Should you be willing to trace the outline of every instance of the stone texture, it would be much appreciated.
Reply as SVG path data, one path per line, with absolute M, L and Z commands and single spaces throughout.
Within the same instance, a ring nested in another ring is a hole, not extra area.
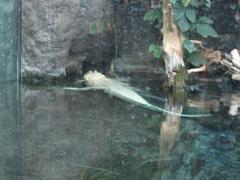
M 81 63 L 87 59 L 91 59 L 94 57 L 99 59 L 103 58 L 105 59 L 112 44 L 112 40 L 110 12 L 110 7 L 107 1 L 101 0 L 93 0 L 89 1 L 85 0 L 70 0 L 66 1 L 60 0 L 41 0 L 37 1 L 27 0 L 22 0 L 22 40 L 23 45 L 22 52 L 22 66 L 23 76 L 28 78 L 32 76 L 38 77 L 58 77 L 65 76 L 65 68 L 69 66 L 75 66 L 75 69 L 81 73 Z M 91 33 L 90 28 L 92 27 L 96 27 L 96 32 Z
M 114 16 L 114 25 L 118 41 L 118 58 L 114 60 L 114 65 L 117 72 L 122 73 L 158 73 L 163 71 L 164 66 L 160 61 L 156 61 L 148 52 L 148 47 L 151 43 L 156 42 L 156 39 L 158 39 L 159 31 L 158 29 L 143 20 L 145 13 L 150 9 L 151 3 L 147 1 L 139 0 L 132 0 L 124 4 L 114 4 L 113 12 Z
M 108 71 L 110 67 L 109 62 L 116 58 L 115 65 L 117 72 L 144 72 L 159 72 L 159 62 L 155 61 L 147 52 L 148 47 L 156 38 L 156 31 L 147 23 L 143 21 L 143 17 L 150 5 L 144 1 L 138 1 L 132 0 L 127 3 L 122 1 L 98 0 L 88 1 L 84 0 L 80 1 L 72 0 L 67 1 L 57 0 L 43 0 L 39 1 L 23 0 L 22 5 L 22 31 L 23 47 L 22 66 L 23 78 L 30 80 L 34 77 L 36 83 L 40 79 L 49 80 L 49 78 L 56 79 L 60 77 L 64 77 L 66 74 L 74 78 L 88 70 L 94 68 L 104 72 Z M 97 26 L 96 34 L 91 34 L 91 28 Z

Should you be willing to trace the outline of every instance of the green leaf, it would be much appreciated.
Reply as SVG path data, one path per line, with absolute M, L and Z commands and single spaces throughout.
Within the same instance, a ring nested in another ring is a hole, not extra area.
M 186 17 L 193 23 L 195 23 L 196 19 L 196 13 L 194 9 L 192 8 L 188 8 L 186 11 Z
M 190 54 L 187 60 L 193 65 L 196 67 L 200 67 L 201 65 L 205 64 L 205 61 L 198 52 L 194 52 Z
M 162 53 L 162 49 L 161 51 L 160 47 L 156 49 L 153 54 L 155 58 L 160 59 Z
M 101 34 L 104 30 L 104 26 L 103 22 L 99 20 L 94 20 L 96 21 L 91 22 L 89 26 L 89 34 L 94 35 Z
M 211 25 L 207 24 L 206 24 L 198 23 L 200 24 L 196 24 L 196 29 L 199 34 L 205 38 L 209 37 L 207 36 L 214 37 L 218 37 L 218 34 L 217 33 Z
M 187 19 L 184 17 L 186 16 L 182 17 L 178 22 L 177 20 L 177 23 L 179 27 L 182 32 L 185 32 L 190 29 L 191 26 Z
M 190 53 L 192 53 L 197 50 L 193 43 L 189 40 L 187 39 L 186 38 L 183 42 L 183 45 L 186 50 Z
M 177 0 L 170 0 L 170 1 L 174 6 L 177 2 Z
M 96 35 L 97 33 L 97 28 L 95 23 L 91 23 L 89 29 L 89 34 Z
M 185 6 L 186 7 L 190 4 L 191 0 L 181 0 L 184 7 Z
M 162 18 L 162 13 L 160 9 L 153 9 L 155 10 L 151 10 L 147 12 L 144 16 L 144 19 L 145 21 L 154 22 L 157 20 L 161 22 L 162 22 L 163 16 Z
M 149 52 L 152 53 L 153 53 L 158 46 L 159 45 L 151 44 L 148 49 Z
M 156 44 L 151 44 L 148 49 L 149 52 L 152 53 L 155 58 L 159 59 L 161 57 L 162 51 L 162 47 Z
M 173 12 L 175 20 L 177 21 L 184 17 L 185 15 L 185 8 L 181 6 L 177 8 L 174 8 Z
M 148 51 L 153 54 L 154 57 L 158 59 L 161 57 L 162 53 L 162 47 L 156 44 L 150 44 L 149 48 L 148 46 Z
M 209 9 L 211 6 L 211 0 L 204 0 L 205 7 L 206 5 Z
M 206 16 L 202 16 L 196 21 L 199 23 L 212 24 L 214 23 L 214 21 L 208 17 Z
M 190 28 L 189 31 L 194 32 L 196 31 L 196 24 L 194 24 L 192 23 Z
M 191 5 L 195 7 L 199 7 L 200 5 L 199 0 L 191 0 Z

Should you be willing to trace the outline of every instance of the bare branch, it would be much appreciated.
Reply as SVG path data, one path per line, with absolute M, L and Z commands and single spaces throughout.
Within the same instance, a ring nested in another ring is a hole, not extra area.
M 205 72 L 206 71 L 206 67 L 204 64 L 202 67 L 198 68 L 193 68 L 188 70 L 188 74 L 200 72 Z

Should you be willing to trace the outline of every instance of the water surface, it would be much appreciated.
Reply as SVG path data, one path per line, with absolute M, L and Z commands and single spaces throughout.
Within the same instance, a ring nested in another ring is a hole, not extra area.
M 217 91 L 210 86 L 193 86 L 187 97 L 183 103 L 169 103 L 161 88 L 161 83 L 151 79 L 138 78 L 129 82 L 133 86 L 143 91 L 137 91 L 149 101 L 156 105 L 185 113 L 210 113 L 212 117 L 188 118 L 182 118 L 151 111 L 108 95 L 101 91 L 66 91 L 60 86 L 29 86 L 23 85 L 19 88 L 15 83 L 1 84 L 0 93 L 1 100 L 0 105 L 1 109 L 0 116 L 0 161 L 0 180 L 6 180 L 33 180 L 37 179 L 45 180 L 86 179 L 103 180 L 107 179 L 111 180 L 186 179 L 238 179 L 240 172 L 240 116 L 238 112 L 240 93 L 234 92 L 225 92 Z M 145 95 L 153 95 L 159 97 L 157 99 Z

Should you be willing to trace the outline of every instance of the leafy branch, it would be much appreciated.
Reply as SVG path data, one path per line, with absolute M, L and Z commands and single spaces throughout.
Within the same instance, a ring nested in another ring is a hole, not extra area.
M 169 0 L 173 8 L 173 17 L 177 25 L 184 36 L 184 40 L 182 44 L 185 50 L 188 57 L 187 59 L 191 59 L 190 64 L 191 62 L 194 66 L 198 66 L 203 63 L 202 59 L 198 53 L 197 48 L 188 38 L 197 34 L 203 38 L 210 38 L 208 37 L 217 38 L 218 34 L 212 26 L 214 22 L 213 20 L 206 16 L 198 16 L 198 12 L 201 7 L 211 8 L 211 0 Z M 161 8 L 157 8 L 149 11 L 144 15 L 144 20 L 154 24 L 157 28 L 161 29 L 163 22 L 163 13 Z M 149 52 L 153 54 L 156 59 L 160 59 L 163 51 L 162 49 L 162 45 L 158 43 L 152 43 L 149 47 Z

